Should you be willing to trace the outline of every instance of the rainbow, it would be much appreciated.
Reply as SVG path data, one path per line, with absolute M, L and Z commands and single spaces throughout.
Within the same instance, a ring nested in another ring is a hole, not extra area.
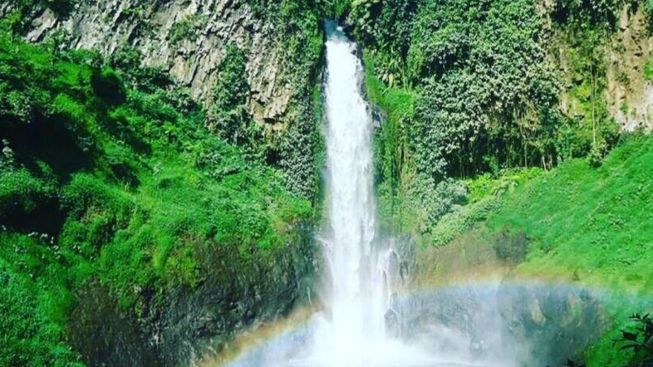
M 590 287 L 573 283 L 556 282 L 539 279 L 517 279 L 501 280 L 491 274 L 487 279 L 465 280 L 449 284 L 431 285 L 421 284 L 417 287 L 403 290 L 396 296 L 395 304 L 411 307 L 427 307 L 432 303 L 444 302 L 455 309 L 457 298 L 471 300 L 473 305 L 490 305 L 485 312 L 496 312 L 499 317 L 502 312 L 514 312 L 520 305 L 514 300 L 523 300 L 530 317 L 537 323 L 541 313 L 551 312 L 551 310 L 533 310 L 527 308 L 545 299 L 553 300 L 567 311 L 559 316 L 562 318 L 583 317 L 591 322 L 596 322 L 599 327 L 594 331 L 599 335 L 609 327 L 613 318 L 625 312 L 640 312 L 653 309 L 653 297 L 649 294 L 638 294 L 626 291 L 616 291 L 607 287 Z M 265 360 L 271 355 L 279 356 L 285 353 L 293 354 L 309 343 L 310 336 L 320 314 L 320 310 L 314 307 L 305 307 L 297 310 L 285 318 L 271 322 L 258 324 L 237 336 L 234 341 L 217 353 L 211 353 L 201 358 L 194 364 L 201 367 L 242 367 L 265 366 Z M 502 307 L 502 302 L 508 304 L 506 309 L 496 309 L 492 304 Z M 442 365 L 470 365 L 465 363 L 458 364 L 453 362 Z M 308 366 L 290 362 L 288 366 Z M 583 303 L 589 305 L 584 309 Z M 467 310 L 468 314 L 475 310 Z

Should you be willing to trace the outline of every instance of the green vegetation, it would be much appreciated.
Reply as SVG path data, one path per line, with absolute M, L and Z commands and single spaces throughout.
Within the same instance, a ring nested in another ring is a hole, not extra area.
M 643 365 L 653 363 L 653 321 L 649 314 L 642 315 L 638 314 L 634 314 L 630 318 L 633 324 L 628 330 L 622 330 L 622 350 L 632 350 L 637 356 L 637 362 Z
M 642 136 L 621 136 L 604 98 L 607 86 L 605 53 L 621 12 L 627 5 L 635 9 L 644 2 L 602 1 L 554 1 L 545 9 L 529 1 L 354 0 L 349 18 L 354 26 L 354 33 L 364 46 L 368 96 L 384 112 L 384 122 L 376 137 L 377 183 L 382 220 L 386 231 L 412 234 L 422 246 L 444 246 L 457 241 L 490 241 L 498 258 L 515 267 L 516 274 L 614 290 L 618 294 L 605 306 L 615 325 L 581 357 L 590 366 L 626 366 L 635 355 L 615 347 L 628 315 L 650 305 L 630 299 L 649 296 L 653 291 L 651 219 L 653 139 Z M 651 67 L 647 63 L 642 75 L 648 81 Z M 650 15 L 650 1 L 643 4 Z
M 561 23 L 569 23 L 578 24 L 589 23 L 602 26 L 607 26 L 611 27 L 615 25 L 622 7 L 628 3 L 624 0 L 558 0 L 555 2 L 554 13 L 555 20 Z
M 653 195 L 653 186 L 650 181 L 650 174 L 653 170 L 653 138 L 632 136 L 628 138 L 608 156 L 601 167 L 594 169 L 582 160 L 570 160 L 554 170 L 543 174 L 521 186 L 502 201 L 500 209 L 488 219 L 488 225 L 495 230 L 506 228 L 523 231 L 530 240 L 529 254 L 526 263 L 520 266 L 520 272 L 534 275 L 551 273 L 590 284 L 608 286 L 612 289 L 643 291 L 653 290 L 653 273 L 650 264 L 653 259 L 653 229 L 651 225 L 652 214 L 649 205 Z
M 269 145 L 260 150 L 264 151 L 265 159 L 268 163 L 280 167 L 283 172 L 286 185 L 293 192 L 307 198 L 316 198 L 319 193 L 319 173 L 322 166 L 319 158 L 322 154 L 322 142 L 318 127 L 321 120 L 321 98 L 313 98 L 319 91 L 319 78 L 321 67 L 323 47 L 322 15 L 327 11 L 332 12 L 341 7 L 342 0 L 313 0 L 309 1 L 287 0 L 257 0 L 249 3 L 257 16 L 274 26 L 274 36 L 282 51 L 282 65 L 292 65 L 292 68 L 280 68 L 278 77 L 286 79 L 293 89 L 289 107 L 282 118 L 289 126 L 283 133 L 272 138 L 264 134 L 265 140 L 258 140 L 257 145 Z M 249 124 L 245 123 L 248 128 L 240 135 L 245 136 L 259 135 Z
M 471 0 L 416 2 L 412 0 L 354 1 L 349 17 L 354 25 L 354 33 L 364 43 L 369 97 L 388 117 L 377 137 L 377 176 L 382 214 L 390 230 L 407 231 L 422 239 L 423 243 L 446 244 L 459 230 L 484 217 L 493 206 L 491 199 L 478 204 L 462 199 L 448 203 L 446 186 L 459 186 L 455 191 L 465 192 L 464 182 L 452 183 L 451 179 L 469 182 L 480 176 L 495 179 L 507 185 L 529 177 L 534 171 L 520 171 L 534 166 L 547 170 L 571 158 L 586 158 L 591 165 L 597 168 L 618 139 L 618 127 L 608 110 L 604 95 L 607 84 L 604 51 L 617 15 L 626 4 L 620 1 L 554 2 L 545 14 L 533 2 L 496 0 L 487 2 Z M 469 214 L 466 218 L 446 215 L 460 207 Z M 557 30 L 553 33 L 546 31 L 545 23 L 552 20 Z M 554 61 L 564 63 L 566 74 L 560 73 Z M 446 221 L 450 227 L 443 233 L 439 221 Z
M 553 164 L 556 158 L 553 138 L 559 118 L 554 110 L 558 89 L 552 65 L 548 62 L 542 43 L 543 21 L 532 2 L 496 1 L 486 2 L 462 1 L 430 1 L 417 5 L 408 1 L 373 3 L 369 6 L 354 6 L 352 17 L 370 21 L 358 27 L 357 33 L 369 42 L 368 48 L 376 55 L 377 74 L 391 87 L 396 84 L 414 88 L 416 96 L 415 113 L 407 127 L 406 133 L 418 170 L 438 180 L 446 176 L 470 175 L 488 169 L 492 163 L 501 166 Z M 395 33 L 400 33 L 396 46 L 391 39 Z
M 632 354 L 619 351 L 613 344 L 620 334 L 628 315 L 642 306 L 625 300 L 629 293 L 648 298 L 653 290 L 653 270 L 650 265 L 653 260 L 653 231 L 650 204 L 653 199 L 653 186 L 650 181 L 650 174 L 653 170 L 653 137 L 629 136 L 609 154 L 600 168 L 592 168 L 584 160 L 576 159 L 566 162 L 551 172 L 544 173 L 520 185 L 500 200 L 499 209 L 489 215 L 486 224 L 492 232 L 523 233 L 529 241 L 528 252 L 524 262 L 517 267 L 517 272 L 522 275 L 565 282 L 573 282 L 592 287 L 600 287 L 616 291 L 615 300 L 608 305 L 608 310 L 615 323 L 613 329 L 585 354 L 589 366 L 625 365 Z
M 215 128 L 224 139 L 235 144 L 246 145 L 251 149 L 255 148 L 260 139 L 256 135 L 259 128 L 250 117 L 246 103 L 250 88 L 247 82 L 246 67 L 246 61 L 243 52 L 234 44 L 230 44 L 227 48 L 225 57 L 219 67 L 219 76 L 214 91 L 213 117 Z
M 424 243 L 432 242 L 435 225 L 452 211 L 465 204 L 465 183 L 451 180 L 487 173 L 496 176 L 500 171 L 522 166 L 553 166 L 560 159 L 557 141 L 563 117 L 556 108 L 560 82 L 542 44 L 544 21 L 530 1 L 432 1 L 420 3 L 410 0 L 354 2 L 350 16 L 355 24 L 355 33 L 363 42 L 366 48 L 367 85 L 370 97 L 388 116 L 377 140 L 378 179 L 382 214 L 391 230 L 407 231 L 423 239 Z M 439 233 L 437 243 L 444 243 L 449 234 Z M 470 217 L 484 216 L 485 210 L 470 213 Z M 460 199 L 451 200 L 446 197 L 455 191 Z
M 648 81 L 650 82 L 653 81 L 653 59 L 648 59 L 644 67 L 644 78 Z
M 191 41 L 195 41 L 197 36 L 197 32 L 202 24 L 206 22 L 206 20 L 204 17 L 192 16 L 180 21 L 176 23 L 171 27 L 169 35 L 169 39 L 171 43 L 176 44 L 182 41 L 186 40 Z
M 471 241 L 481 247 L 483 243 L 492 243 L 498 257 L 515 266 L 512 276 L 575 284 L 593 289 L 610 291 L 603 296 L 602 301 L 613 324 L 611 329 L 579 357 L 590 366 L 625 366 L 639 357 L 632 351 L 620 351 L 621 345 L 614 342 L 622 337 L 622 330 L 630 328 L 629 315 L 636 311 L 650 311 L 650 296 L 653 291 L 653 231 L 650 204 L 653 199 L 653 185 L 650 181 L 650 175 L 653 170 L 653 136 L 632 135 L 623 137 L 621 142 L 609 153 L 600 167 L 594 168 L 583 158 L 571 159 L 548 172 L 537 168 L 501 172 L 500 176 L 483 175 L 467 181 L 468 192 L 465 205 L 454 209 L 439 220 L 423 239 L 424 245 L 443 246 L 460 239 Z
M 221 279 L 238 278 L 241 272 L 266 272 L 282 254 L 287 254 L 297 224 L 314 219 L 319 194 L 318 173 L 324 153 L 317 127 L 322 115 L 319 79 L 323 48 L 322 18 L 349 15 L 355 37 L 363 45 L 367 94 L 385 117 L 375 139 L 376 179 L 384 230 L 413 234 L 422 246 L 444 246 L 476 229 L 494 240 L 497 257 L 515 267 L 515 274 L 620 290 L 642 297 L 653 293 L 653 220 L 650 204 L 653 199 L 653 137 L 620 136 L 604 97 L 607 88 L 605 51 L 623 7 L 643 5 L 647 14 L 653 11 L 653 1 L 594 0 L 552 1 L 547 6 L 528 0 L 255 0 L 246 4 L 272 27 L 286 67 L 277 74 L 291 86 L 290 107 L 279 118 L 284 131 L 253 120 L 248 103 L 247 57 L 254 51 L 230 43 L 220 64 L 210 106 L 205 111 L 161 69 L 141 67 L 141 54 L 129 47 L 118 48 L 106 61 L 94 51 L 62 51 L 67 34 L 56 31 L 41 46 L 29 45 L 18 40 L 35 12 L 47 7 L 64 18 L 77 6 L 78 0 L 11 0 L 13 12 L 0 22 L 0 315 L 0 365 L 81 366 L 83 348 L 72 349 L 71 314 L 89 287 L 106 289 L 109 307 L 137 320 L 161 305 L 167 293 L 179 288 L 196 289 L 204 281 L 203 269 L 218 265 Z M 648 333 L 623 332 L 630 324 L 621 321 L 582 357 L 592 366 L 622 365 L 645 354 Z M 194 40 L 205 18 L 194 16 L 177 22 L 167 36 L 171 44 Z M 638 306 L 617 296 L 607 308 L 614 320 L 622 320 Z M 625 354 L 612 345 L 621 336 L 632 344 Z M 642 72 L 646 81 L 653 81 L 653 61 L 648 60 Z M 643 317 L 634 321 L 648 328 L 651 320 Z M 142 8 L 125 10 L 133 16 Z
M 310 202 L 286 191 L 282 173 L 245 154 L 244 150 L 212 134 L 205 126 L 205 114 L 185 93 L 157 70 L 138 68 L 138 55 L 131 49 L 120 50 L 110 63 L 102 65 L 101 57 L 88 51 L 56 52 L 47 46 L 27 45 L 3 30 L 0 35 L 0 283 L 1 336 L 0 365 L 69 366 L 79 364 L 79 355 L 70 348 L 69 317 L 77 301 L 78 291 L 91 283 L 105 287 L 121 312 L 138 316 L 160 301 L 167 291 L 180 286 L 194 287 L 205 276 L 200 273 L 207 249 L 225 249 L 235 254 L 231 263 L 222 266 L 236 269 L 254 261 L 287 252 L 294 225 L 313 216 Z M 222 103 L 222 108 L 237 108 L 226 99 Z

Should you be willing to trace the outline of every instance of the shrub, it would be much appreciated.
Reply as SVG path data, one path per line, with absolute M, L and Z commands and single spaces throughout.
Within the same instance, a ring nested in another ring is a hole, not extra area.
M 524 233 L 520 232 L 513 234 L 505 230 L 500 232 L 494 240 L 494 247 L 497 257 L 502 260 L 515 264 L 522 262 L 526 257 L 528 250 L 528 239 Z
M 197 37 L 197 33 L 196 32 L 201 22 L 201 19 L 195 16 L 193 16 L 186 19 L 180 21 L 176 23 L 171 27 L 168 37 L 172 44 L 176 44 L 184 40 L 195 41 Z
M 5 217 L 17 212 L 30 212 L 37 208 L 42 201 L 47 197 L 53 195 L 50 189 L 39 180 L 34 177 L 26 169 L 13 170 L 9 169 L 0 173 L 0 216 Z
M 653 364 L 653 318 L 648 314 L 635 314 L 630 317 L 631 324 L 629 329 L 622 330 L 620 340 L 615 341 L 615 344 L 620 344 L 620 350 L 632 350 L 635 355 L 631 365 L 644 367 Z
M 49 184 L 33 176 L 26 169 L 14 169 L 8 168 L 0 172 L 0 223 L 14 227 L 23 230 L 32 230 L 38 228 L 46 228 L 36 222 L 43 219 L 36 216 L 37 212 L 43 210 L 56 211 L 57 203 L 56 193 L 53 187 Z M 51 213 L 45 213 L 51 215 L 50 220 L 54 222 L 57 215 L 55 211 Z
M 236 44 L 231 43 L 227 47 L 226 54 L 218 69 L 218 80 L 214 89 L 214 104 L 212 108 L 212 118 L 215 128 L 221 136 L 231 143 L 253 147 L 255 142 L 261 142 L 260 129 L 255 124 L 248 112 L 247 101 L 249 94 L 249 86 L 247 79 L 245 55 Z
M 97 178 L 86 174 L 76 174 L 69 185 L 65 187 L 61 196 L 62 205 L 71 216 L 78 219 L 83 219 L 89 215 L 94 215 L 98 213 L 106 213 L 112 216 L 120 227 L 128 224 L 130 214 L 133 209 L 133 203 L 125 194 L 108 185 Z
M 0 347 L 0 366 L 32 366 L 81 367 L 77 354 L 60 340 L 61 331 L 56 323 L 44 316 L 38 305 L 37 294 L 39 290 L 33 282 L 23 277 L 10 273 L 5 269 L 0 267 L 0 314 L 4 316 L 0 317 L 0 330 L 2 330 L 2 347 Z
M 95 70 L 91 78 L 91 86 L 96 94 L 110 105 L 117 105 L 125 102 L 126 98 L 126 92 L 121 78 L 113 69 L 102 69 L 100 70 Z
M 653 58 L 649 58 L 646 62 L 644 68 L 644 79 L 650 82 L 653 81 Z M 653 3 L 653 0 L 650 1 Z
M 606 25 L 610 27 L 614 26 L 618 17 L 619 12 L 623 6 L 628 2 L 624 0 L 555 0 L 554 16 L 556 20 L 562 23 L 571 23 L 575 25 L 588 21 L 595 25 L 603 26 Z

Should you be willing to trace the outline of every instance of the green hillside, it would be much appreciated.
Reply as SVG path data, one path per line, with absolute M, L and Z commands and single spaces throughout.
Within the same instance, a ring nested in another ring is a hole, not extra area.
M 161 302 L 167 291 L 183 286 L 192 287 L 212 275 L 206 273 L 211 253 L 220 253 L 219 248 L 229 249 L 231 262 L 209 270 L 215 274 L 252 269 L 251 264 L 271 272 L 275 259 L 285 255 L 295 235 L 293 225 L 312 217 L 311 203 L 286 191 L 281 174 L 261 161 L 257 151 L 228 144 L 206 128 L 204 112 L 161 71 L 124 65 L 127 59 L 120 55 L 121 64 L 104 63 L 97 53 L 82 51 L 60 52 L 53 42 L 38 46 L 26 44 L 6 32 L 0 32 L 0 200 L 0 292 L 1 366 L 66 366 L 78 361 L 78 353 L 70 348 L 69 323 L 81 289 L 93 284 L 108 290 L 110 306 L 138 317 Z
M 500 209 L 488 218 L 488 225 L 494 230 L 522 231 L 530 239 L 529 253 L 524 264 L 518 268 L 521 273 L 533 275 L 555 274 L 563 279 L 578 281 L 587 284 L 637 292 L 653 292 L 653 185 L 650 180 L 653 175 L 653 138 L 649 136 L 627 136 L 621 144 L 610 153 L 601 167 L 593 169 L 584 160 L 572 160 L 531 180 L 503 198 Z

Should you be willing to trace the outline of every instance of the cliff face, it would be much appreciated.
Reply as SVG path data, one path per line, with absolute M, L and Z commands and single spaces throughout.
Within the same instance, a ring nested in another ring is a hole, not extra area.
M 650 130 L 653 126 L 653 84 L 645 76 L 646 65 L 653 56 L 653 39 L 650 35 L 648 28 L 648 21 L 642 9 L 634 11 L 629 7 L 624 7 L 621 12 L 617 30 L 611 40 L 609 48 L 606 53 L 606 67 L 607 87 L 605 95 L 609 110 L 623 130 L 628 131 L 639 129 Z
M 135 48 L 143 54 L 142 66 L 159 67 L 168 71 L 177 80 L 190 88 L 194 97 L 210 103 L 212 88 L 215 84 L 217 67 L 223 59 L 227 44 L 234 43 L 244 50 L 248 57 L 247 68 L 250 88 L 249 109 L 257 122 L 279 123 L 287 111 L 293 95 L 293 88 L 287 76 L 282 72 L 284 57 L 282 48 L 275 30 L 275 26 L 256 14 L 252 7 L 242 0 L 210 0 L 206 1 L 190 0 L 110 0 L 102 1 L 81 2 L 65 20 L 46 7 L 33 11 L 34 18 L 27 34 L 27 39 L 34 42 L 44 40 L 47 35 L 57 30 L 64 30 L 69 36 L 69 47 L 80 49 L 96 49 L 107 56 L 126 44 Z
M 590 41 L 593 52 L 599 59 L 596 63 L 596 73 L 592 79 L 589 74 L 584 77 L 593 80 L 587 83 L 594 83 L 595 92 L 601 92 L 599 97 L 605 105 L 607 116 L 616 122 L 620 131 L 631 132 L 638 130 L 650 131 L 653 126 L 653 84 L 646 72 L 647 65 L 653 60 L 653 39 L 649 30 L 649 21 L 643 8 L 625 5 L 619 12 L 613 29 L 600 39 Z M 578 53 L 578 44 L 589 40 L 578 39 L 578 35 L 563 29 L 552 27 L 549 20 L 550 30 L 555 34 L 554 39 L 556 46 L 554 59 L 560 68 L 561 75 L 566 86 L 561 95 L 561 110 L 570 116 L 581 116 L 588 113 L 582 105 L 583 92 L 574 93 L 573 86 L 582 83 L 578 74 L 578 61 L 574 65 L 574 53 Z M 585 60 L 583 68 L 590 69 L 590 60 Z
M 80 49 L 97 49 L 106 57 L 122 47 L 130 47 L 142 53 L 142 66 L 157 67 L 166 71 L 181 84 L 189 87 L 192 95 L 203 103 L 208 112 L 214 107 L 214 88 L 219 77 L 219 69 L 230 44 L 236 44 L 246 59 L 246 77 L 249 90 L 245 104 L 252 118 L 262 129 L 262 140 L 255 141 L 256 145 L 270 147 L 266 160 L 283 171 L 288 189 L 309 198 L 317 192 L 318 181 L 316 157 L 320 142 L 317 120 L 320 116 L 320 102 L 313 93 L 319 82 L 322 46 L 321 14 L 319 4 L 296 1 L 272 2 L 264 0 L 108 0 L 104 1 L 79 1 L 64 15 L 45 6 L 46 2 L 35 1 L 36 5 L 30 6 L 22 17 L 24 35 L 29 41 L 38 42 L 57 34 L 65 47 Z M 0 17 L 9 14 L 20 6 L 14 0 L 0 4 Z

